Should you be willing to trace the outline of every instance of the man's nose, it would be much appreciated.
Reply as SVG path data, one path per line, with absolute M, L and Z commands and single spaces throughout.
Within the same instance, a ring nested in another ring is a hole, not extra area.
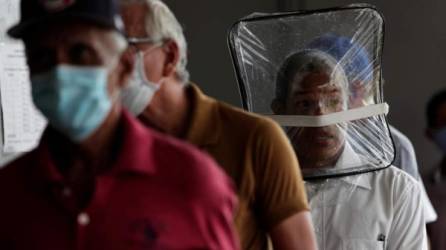
M 54 66 L 61 64 L 70 64 L 72 63 L 66 51 L 60 49 L 56 51 L 55 59 L 54 61 L 55 65 Z
M 313 114 L 316 115 L 325 115 L 327 112 L 326 106 L 323 101 L 324 100 L 319 100 L 315 105 Z

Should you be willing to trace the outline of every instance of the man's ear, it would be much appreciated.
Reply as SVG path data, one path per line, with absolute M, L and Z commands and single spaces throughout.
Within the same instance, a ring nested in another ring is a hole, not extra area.
M 176 74 L 176 67 L 179 61 L 180 57 L 180 53 L 178 44 L 174 41 L 173 40 L 169 40 L 164 43 L 164 44 L 162 48 L 166 56 L 164 63 L 163 74 L 163 76 L 168 77 L 173 75 Z
M 279 100 L 278 99 L 274 99 L 271 104 L 271 110 L 272 110 L 274 114 L 281 115 L 285 113 L 285 108 L 283 102 L 282 102 Z
M 132 76 L 135 65 L 135 54 L 133 53 L 128 49 L 123 53 L 122 54 L 120 60 L 120 65 L 118 68 L 119 70 L 118 83 L 121 88 L 124 88 L 128 83 L 131 76 Z

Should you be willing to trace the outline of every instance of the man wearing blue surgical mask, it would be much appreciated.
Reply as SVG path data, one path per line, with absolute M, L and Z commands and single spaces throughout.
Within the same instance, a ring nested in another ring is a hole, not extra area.
M 143 126 L 134 118 L 122 109 L 120 102 L 120 92 L 133 71 L 133 59 L 126 53 L 127 43 L 121 32 L 116 3 L 112 0 L 21 0 L 21 21 L 8 31 L 9 35 L 24 40 L 32 87 L 32 98 L 35 105 L 47 119 L 49 124 L 37 148 L 0 170 L 0 249 L 96 249 L 239 249 L 232 226 L 233 210 L 235 206 L 235 198 L 230 181 L 212 159 L 191 146 L 159 134 Z
M 431 200 L 438 214 L 438 218 L 437 221 L 427 224 L 427 229 L 431 244 L 431 250 L 439 250 L 446 249 L 446 238 L 443 236 L 446 229 L 446 175 L 446 90 L 442 90 L 434 95 L 427 104 L 426 114 L 427 122 L 426 136 L 441 150 L 442 158 L 435 168 L 424 178 L 426 189 Z

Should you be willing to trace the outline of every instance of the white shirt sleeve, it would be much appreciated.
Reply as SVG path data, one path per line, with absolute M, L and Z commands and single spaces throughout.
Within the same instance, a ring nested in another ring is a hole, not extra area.
M 431 202 L 425 189 L 423 181 L 421 179 L 419 180 L 421 187 L 421 193 L 422 201 L 424 209 L 424 213 L 426 224 L 434 222 L 437 220 L 438 216 Z
M 387 249 L 390 250 L 414 250 L 427 249 L 427 241 L 424 214 L 421 197 L 421 189 L 417 182 L 412 182 L 400 182 L 400 188 L 396 188 L 394 194 L 395 203 L 394 212 L 394 216 L 389 234 Z
M 394 140 L 396 153 L 395 158 L 393 165 L 401 169 L 419 181 L 422 189 L 421 195 L 422 199 L 423 209 L 424 210 L 426 223 L 430 223 L 437 220 L 437 215 L 435 210 L 425 190 L 424 185 L 420 177 L 419 172 L 416 156 L 415 150 L 409 138 L 403 134 L 398 130 L 392 126 L 390 126 L 391 133 Z

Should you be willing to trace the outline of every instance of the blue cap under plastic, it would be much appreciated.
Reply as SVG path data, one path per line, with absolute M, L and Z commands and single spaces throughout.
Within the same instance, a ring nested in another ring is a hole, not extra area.
M 374 66 L 370 59 L 367 51 L 361 46 L 355 43 L 349 38 L 341 36 L 337 36 L 332 34 L 328 34 L 317 38 L 309 43 L 308 48 L 321 50 L 332 55 L 337 60 L 338 60 L 346 73 L 350 83 L 358 81 L 365 83 L 371 80 L 373 76 L 373 70 Z

